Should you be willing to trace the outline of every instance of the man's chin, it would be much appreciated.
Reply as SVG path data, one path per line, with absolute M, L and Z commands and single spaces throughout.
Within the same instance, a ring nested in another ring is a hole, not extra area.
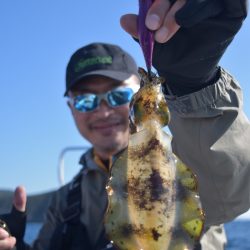
M 108 152 L 113 155 L 114 154 L 118 153 L 119 152 L 124 149 L 127 145 L 127 143 L 119 141 L 115 141 L 109 140 L 111 141 L 107 141 L 103 146 L 102 144 L 102 148 L 107 152 Z

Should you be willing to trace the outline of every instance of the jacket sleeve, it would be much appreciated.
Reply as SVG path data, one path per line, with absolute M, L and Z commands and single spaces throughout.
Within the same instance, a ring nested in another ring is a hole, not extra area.
M 249 146 L 250 136 L 250 124 L 243 110 L 242 91 L 234 78 L 224 70 L 220 68 L 220 78 L 216 83 L 191 94 L 180 97 L 166 96 L 171 115 L 171 120 L 169 126 L 173 136 L 172 146 L 176 155 L 194 171 L 198 179 L 198 184 L 202 205 L 205 212 L 207 226 L 220 224 L 231 220 L 249 209 L 250 205 L 250 150 Z

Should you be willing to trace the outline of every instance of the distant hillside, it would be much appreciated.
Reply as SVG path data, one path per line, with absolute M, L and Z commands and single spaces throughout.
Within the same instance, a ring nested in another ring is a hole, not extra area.
M 28 196 L 27 207 L 27 220 L 30 222 L 41 222 L 43 219 L 48 206 L 51 198 L 54 192 L 55 191 L 50 191 L 52 192 L 48 192 L 36 195 L 30 195 Z M 13 192 L 8 190 L 0 190 L 0 214 L 8 213 L 11 209 L 12 206 L 12 202 Z

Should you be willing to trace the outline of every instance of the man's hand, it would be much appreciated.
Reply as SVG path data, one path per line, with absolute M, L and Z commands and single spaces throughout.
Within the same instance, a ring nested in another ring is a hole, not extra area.
M 20 186 L 18 187 L 17 187 L 14 193 L 13 202 L 13 207 L 11 213 L 3 215 L 0 215 L 0 218 L 5 221 L 10 231 L 11 237 L 9 234 L 5 229 L 0 228 L 0 250 L 7 250 L 11 249 L 15 246 L 16 242 L 16 238 L 22 240 L 25 232 L 26 217 L 25 213 L 26 205 L 27 198 L 25 189 L 21 186 Z
M 152 5 L 148 12 L 146 20 L 146 26 L 151 30 L 155 31 L 155 40 L 160 43 L 164 43 L 168 41 L 178 30 L 180 26 L 185 27 L 191 27 L 208 18 L 216 16 L 222 12 L 228 16 L 235 17 L 246 17 L 247 13 L 247 0 L 176 0 L 155 0 Z M 121 25 L 125 31 L 131 35 L 136 38 L 138 37 L 137 32 L 137 15 L 133 14 L 127 14 L 121 17 Z
M 169 88 L 173 94 L 179 96 L 191 93 L 199 90 L 215 82 L 219 76 L 219 72 L 217 66 L 220 59 L 240 28 L 247 14 L 247 0 L 155 0 L 148 12 L 146 19 L 146 26 L 155 32 L 155 39 L 156 41 L 153 54 L 153 65 L 157 70 L 160 76 L 164 77 Z M 133 37 L 137 38 L 137 15 L 128 14 L 121 17 L 121 26 Z

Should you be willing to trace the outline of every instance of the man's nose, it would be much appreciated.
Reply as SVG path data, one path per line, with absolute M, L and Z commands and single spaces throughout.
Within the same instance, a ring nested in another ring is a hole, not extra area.
M 100 104 L 99 105 L 99 109 L 98 107 L 97 111 L 99 114 L 99 115 L 107 117 L 108 116 L 114 112 L 114 109 L 108 105 L 108 104 L 106 100 L 101 100 Z

